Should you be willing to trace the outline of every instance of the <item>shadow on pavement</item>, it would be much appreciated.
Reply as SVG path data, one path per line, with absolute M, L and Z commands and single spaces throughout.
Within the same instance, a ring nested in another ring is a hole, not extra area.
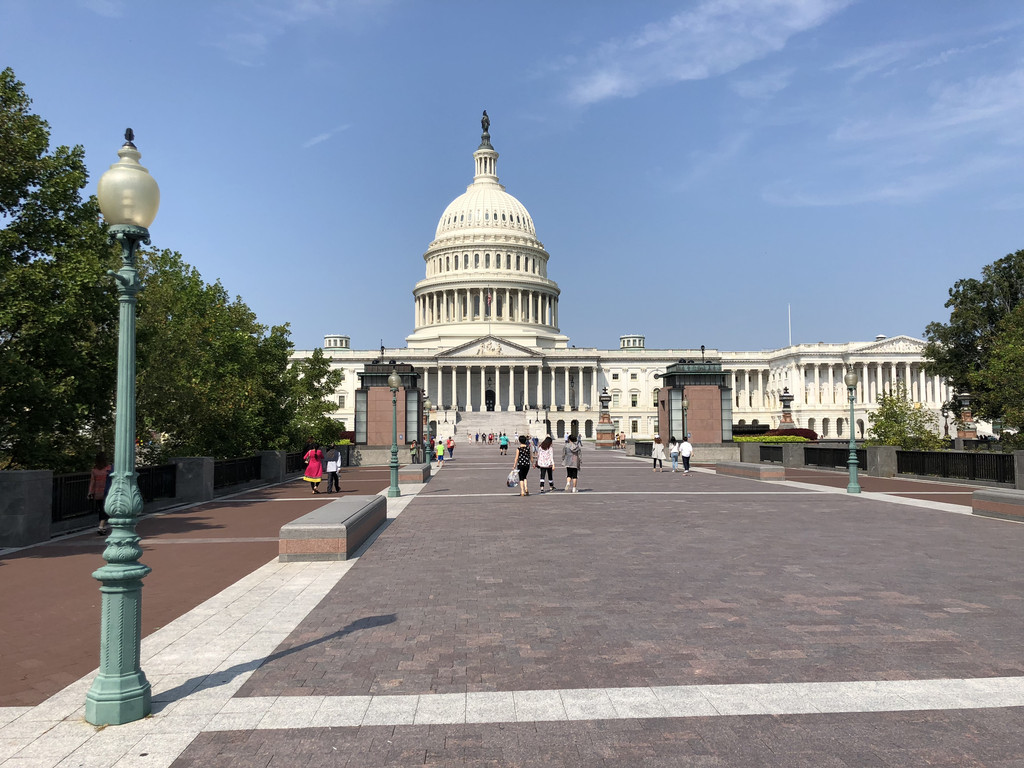
M 209 675 L 199 675 L 184 682 L 173 688 L 153 696 L 153 704 L 160 703 L 164 706 L 183 698 L 200 689 L 208 689 L 225 685 L 239 675 L 257 669 L 264 664 L 334 639 L 338 639 L 358 631 L 387 625 L 398 621 L 394 613 L 361 618 L 330 634 L 269 655 L 265 657 L 252 660 Z

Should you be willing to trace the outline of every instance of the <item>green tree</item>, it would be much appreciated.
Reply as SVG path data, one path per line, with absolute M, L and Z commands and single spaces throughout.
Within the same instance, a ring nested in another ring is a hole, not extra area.
M 899 446 L 908 450 L 936 450 L 943 447 L 943 442 L 938 435 L 938 420 L 932 412 L 910 400 L 904 382 L 898 381 L 894 392 L 880 394 L 877 401 L 877 409 L 869 414 L 869 429 L 866 443 L 870 445 L 884 445 Z
M 929 371 L 947 378 L 957 391 L 972 393 L 972 414 L 985 419 L 1002 418 L 1008 426 L 1024 428 L 1024 419 L 1012 395 L 1016 383 L 1024 378 L 1024 361 L 1014 348 L 1019 342 L 1024 320 L 1019 308 L 1024 300 L 1024 250 L 1020 250 L 982 268 L 982 279 L 971 278 L 958 280 L 949 292 L 949 298 L 945 306 L 951 310 L 949 323 L 933 322 L 926 327 L 927 344 L 923 355 L 930 360 Z
M 153 435 L 160 435 L 160 455 L 241 456 L 282 443 L 289 432 L 291 384 L 286 369 L 291 346 L 286 325 L 267 330 L 238 296 L 232 301 L 219 281 L 211 285 L 175 251 L 143 252 L 139 265 L 143 288 L 139 299 L 137 404 L 140 436 L 145 444 Z
M 302 447 L 310 437 L 323 444 L 338 441 L 345 426 L 328 415 L 336 407 L 329 400 L 334 394 L 341 381 L 341 370 L 331 370 L 330 363 L 324 355 L 322 349 L 316 348 L 309 357 L 295 362 L 289 369 L 290 391 L 288 410 L 292 417 L 288 435 L 290 448 Z
M 986 409 L 989 414 L 998 414 L 1005 424 L 1024 431 L 1024 302 L 1021 302 L 998 323 L 985 369 L 973 373 L 970 380 L 976 382 L 983 378 L 988 386 Z
M 98 448 L 97 436 L 111 420 L 116 366 L 117 298 L 105 271 L 118 265 L 117 253 L 107 244 L 95 198 L 83 201 L 81 193 L 87 182 L 83 148 L 62 146 L 50 151 L 48 123 L 30 111 L 31 101 L 10 67 L 0 73 L 0 344 L 0 468 L 71 468 L 87 466 L 85 456 Z

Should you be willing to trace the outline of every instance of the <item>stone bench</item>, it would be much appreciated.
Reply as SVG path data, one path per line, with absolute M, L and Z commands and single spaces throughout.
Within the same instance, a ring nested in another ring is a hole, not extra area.
M 431 465 L 428 463 L 410 464 L 399 468 L 398 479 L 400 484 L 422 484 L 429 481 L 431 474 Z
M 715 464 L 716 473 L 721 475 L 766 481 L 785 481 L 785 467 L 778 464 L 767 464 L 740 462 L 719 462 Z
M 381 496 L 354 495 L 337 499 L 285 525 L 280 529 L 279 542 L 279 562 L 347 560 L 387 518 L 387 500 Z
M 972 513 L 978 515 L 1013 520 L 1024 521 L 1024 491 L 1005 489 L 994 489 L 992 490 L 980 490 L 972 492 Z

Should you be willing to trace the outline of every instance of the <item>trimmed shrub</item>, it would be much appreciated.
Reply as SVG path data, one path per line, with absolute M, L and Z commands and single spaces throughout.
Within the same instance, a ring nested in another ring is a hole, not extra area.
M 733 436 L 733 442 L 766 443 L 764 444 L 775 443 L 798 443 L 813 442 L 805 437 L 797 435 L 770 435 L 748 436 Z

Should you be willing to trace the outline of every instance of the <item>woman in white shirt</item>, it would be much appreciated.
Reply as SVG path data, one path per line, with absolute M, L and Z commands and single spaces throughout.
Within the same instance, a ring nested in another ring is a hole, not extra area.
M 554 491 L 553 472 L 553 466 L 554 462 L 552 445 L 553 441 L 551 436 L 548 434 L 540 444 L 536 456 L 536 465 L 539 469 L 540 475 L 540 494 L 545 493 L 545 477 L 546 477 L 551 490 Z
M 669 455 L 671 460 L 672 472 L 676 472 L 678 468 L 679 450 L 679 444 L 676 438 L 672 435 L 669 442 Z
M 664 447 L 659 435 L 655 435 L 652 451 L 653 465 L 652 471 L 663 471 Z

